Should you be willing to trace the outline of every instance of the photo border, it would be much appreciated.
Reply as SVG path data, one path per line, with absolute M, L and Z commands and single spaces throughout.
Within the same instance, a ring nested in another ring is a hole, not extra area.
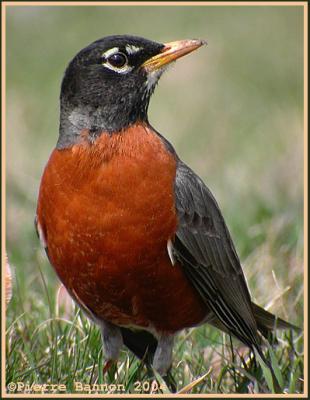
M 170 398 L 185 398 L 189 397 L 196 398 L 282 398 L 308 398 L 308 271 L 307 267 L 308 263 L 308 139 L 307 135 L 308 129 L 308 3 L 304 1 L 220 1 L 143 1 L 139 2 L 130 1 L 39 1 L 5 1 L 1 3 L 2 59 L 1 72 L 2 84 L 2 121 L 1 150 L 2 206 L 1 210 L 2 214 L 2 239 L 1 248 L 2 252 L 1 289 L 1 345 L 2 349 L 1 366 L 1 398 Z M 304 161 L 303 165 L 304 171 L 304 288 L 304 394 L 240 394 L 235 393 L 227 394 L 153 394 L 80 394 L 74 393 L 54 394 L 50 393 L 38 394 L 7 393 L 5 382 L 6 365 L 5 350 L 5 334 L 6 320 L 4 280 L 5 274 L 6 232 L 5 228 L 6 192 L 6 126 L 6 10 L 10 7 L 30 7 L 32 6 L 41 7 L 54 6 L 158 6 L 218 6 L 276 6 L 280 7 L 287 6 L 303 7 L 304 19 L 304 69 L 303 73 L 304 81 Z

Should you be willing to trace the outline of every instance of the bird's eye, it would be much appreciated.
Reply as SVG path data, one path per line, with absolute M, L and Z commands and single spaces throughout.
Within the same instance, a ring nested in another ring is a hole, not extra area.
M 128 62 L 126 55 L 120 52 L 118 52 L 108 57 L 107 60 L 110 65 L 116 68 L 121 68 L 125 66 Z

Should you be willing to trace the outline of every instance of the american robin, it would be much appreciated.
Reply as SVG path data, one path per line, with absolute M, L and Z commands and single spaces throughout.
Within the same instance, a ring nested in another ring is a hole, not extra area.
M 176 333 L 185 328 L 207 323 L 233 335 L 263 357 L 262 338 L 275 328 L 292 328 L 291 324 L 273 315 L 252 302 L 240 262 L 229 232 L 215 198 L 203 182 L 177 155 L 172 145 L 149 124 L 147 112 L 150 98 L 160 77 L 170 63 L 205 44 L 203 40 L 184 40 L 163 44 L 133 36 L 121 35 L 99 39 L 80 51 L 68 65 L 62 82 L 60 100 L 60 125 L 58 142 L 45 168 L 41 182 L 37 206 L 36 227 L 51 264 L 72 297 L 85 313 L 101 328 L 106 361 L 116 360 L 123 343 L 140 358 L 148 357 L 159 374 L 165 375 L 171 366 L 173 341 Z

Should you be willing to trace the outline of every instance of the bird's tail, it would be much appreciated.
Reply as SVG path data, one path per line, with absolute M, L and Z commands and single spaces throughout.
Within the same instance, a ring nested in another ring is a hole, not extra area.
M 121 327 L 121 331 L 123 342 L 130 351 L 131 351 L 140 359 L 145 363 L 148 369 L 148 373 L 149 377 L 153 379 L 154 374 L 151 368 L 151 366 L 158 343 L 157 339 L 150 333 L 144 330 L 132 330 L 127 328 Z M 176 383 L 170 369 L 166 372 L 166 375 L 162 377 L 171 392 L 174 393 L 176 392 Z
M 276 316 L 254 303 L 252 303 L 252 308 L 257 325 L 259 331 L 267 338 L 268 338 L 271 332 L 277 329 L 292 329 L 300 332 L 301 330 L 300 328 Z
M 252 302 L 252 310 L 256 321 L 257 327 L 260 332 L 265 338 L 270 339 L 272 332 L 278 329 L 292 329 L 296 331 L 301 332 L 300 328 L 278 317 Z M 223 331 L 227 333 L 230 333 L 229 329 L 211 312 L 206 322 Z M 240 337 L 238 338 L 246 344 L 248 344 L 247 341 L 242 340 L 242 338 Z
M 131 351 L 140 359 L 146 363 L 151 364 L 153 360 L 154 354 L 156 350 L 158 342 L 154 336 L 150 333 L 146 331 L 142 330 L 133 330 L 126 328 L 121 327 L 121 332 L 124 344 Z
M 276 345 L 277 341 L 273 333 L 276 329 L 292 329 L 297 331 L 301 331 L 301 329 L 294 325 L 280 318 L 265 310 L 261 307 L 254 303 L 252 303 L 252 311 L 254 315 L 256 322 L 258 330 L 269 342 L 275 343 Z M 281 389 L 272 366 L 270 361 L 264 354 L 262 346 L 263 342 L 262 338 L 258 335 L 253 340 L 252 336 L 250 340 L 248 338 L 239 336 L 238 338 L 243 342 L 249 346 L 252 351 L 255 349 L 264 363 L 269 368 L 276 393 L 281 393 Z M 210 315 L 207 322 L 220 329 L 225 332 L 229 333 L 229 330 L 217 317 Z

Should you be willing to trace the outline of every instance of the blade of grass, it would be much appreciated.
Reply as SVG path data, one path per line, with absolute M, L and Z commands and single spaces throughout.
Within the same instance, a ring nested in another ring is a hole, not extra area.
M 195 387 L 202 382 L 209 376 L 212 371 L 212 370 L 211 366 L 208 371 L 202 376 L 193 381 L 187 385 L 185 386 L 176 393 L 180 394 L 184 394 L 188 393 Z

